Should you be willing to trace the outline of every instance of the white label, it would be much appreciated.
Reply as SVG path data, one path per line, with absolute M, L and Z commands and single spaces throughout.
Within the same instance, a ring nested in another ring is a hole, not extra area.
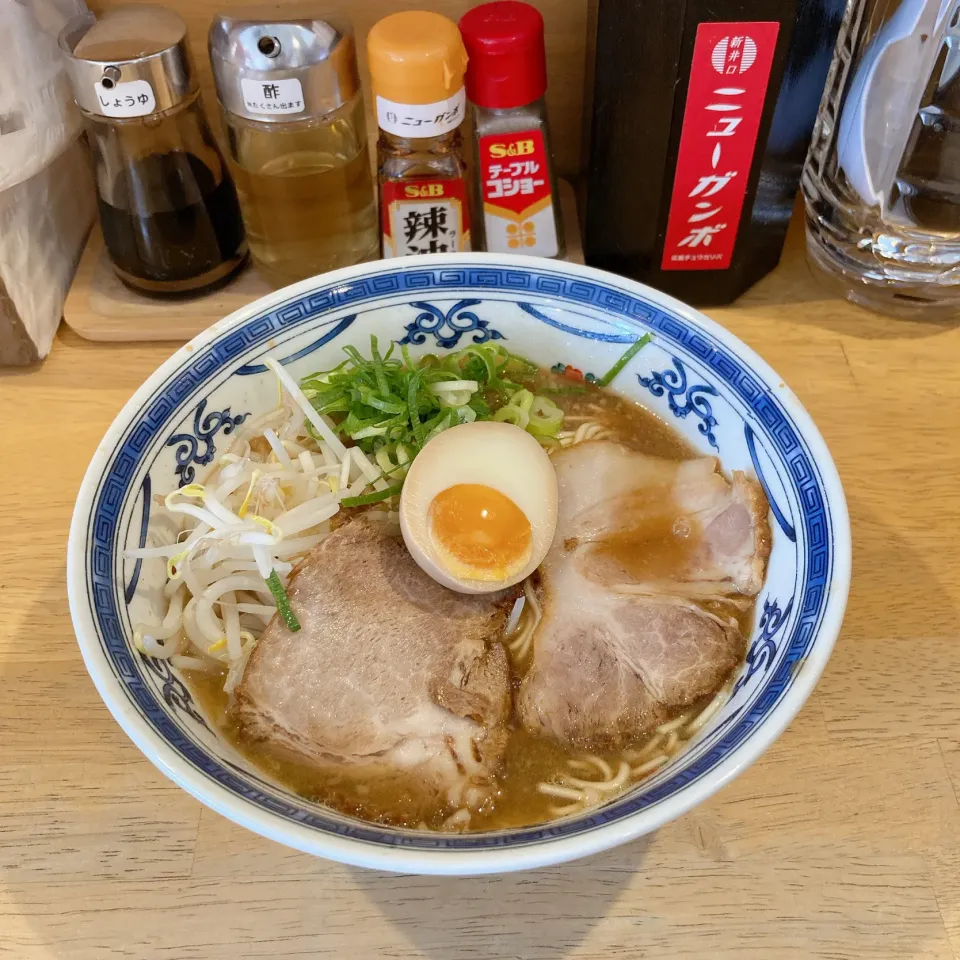
M 104 115 L 117 118 L 127 118 L 147 115 L 156 111 L 156 102 L 153 90 L 149 82 L 143 79 L 118 83 L 108 88 L 99 82 L 95 84 L 95 90 Z
M 455 199 L 424 202 L 398 202 L 393 205 L 391 226 L 394 240 L 392 249 L 384 244 L 384 258 L 433 253 L 470 252 L 469 240 L 461 236 L 460 205 Z
M 268 80 L 254 80 L 243 77 L 240 81 L 245 106 L 249 111 L 264 114 L 296 114 L 304 111 L 304 103 L 301 82 L 295 78 Z
M 439 136 L 451 131 L 458 127 L 464 119 L 466 98 L 464 88 L 460 88 L 451 98 L 427 104 L 408 105 L 394 102 L 379 96 L 376 98 L 379 127 L 394 135 L 409 138 L 423 138 Z
M 486 250 L 492 253 L 513 253 L 555 257 L 559 250 L 553 207 L 551 203 L 526 218 L 508 218 L 485 210 L 484 219 Z

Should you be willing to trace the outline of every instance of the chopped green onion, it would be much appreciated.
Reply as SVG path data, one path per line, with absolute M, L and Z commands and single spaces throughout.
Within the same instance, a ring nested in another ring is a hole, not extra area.
M 495 412 L 493 416 L 494 421 L 503 422 L 508 422 L 525 430 L 529 420 L 529 413 L 521 408 L 512 404 L 508 404 Z
M 292 610 L 288 596 L 275 569 L 265 581 L 277 604 L 278 612 L 291 632 L 297 632 L 301 630 L 301 626 Z
M 532 404 L 528 411 L 529 421 L 526 428 L 528 432 L 536 436 L 555 436 L 563 424 L 564 412 L 548 398 L 539 395 L 533 398 Z
M 510 405 L 517 407 L 524 411 L 529 412 L 534 400 L 534 395 L 529 390 L 521 389 L 511 395 L 510 400 Z
M 419 416 L 418 399 L 417 395 L 421 380 L 421 376 L 418 371 L 411 377 L 408 385 L 407 400 L 407 404 L 412 430 L 418 446 L 422 447 L 425 441 L 424 436 L 424 430 Z
M 539 370 L 539 366 L 523 357 L 504 351 L 507 357 L 507 365 L 513 364 L 529 372 L 534 373 Z
M 402 489 L 402 482 L 389 487 L 384 490 L 364 495 L 344 498 L 340 501 L 341 505 L 345 507 L 354 507 L 367 505 L 377 503 L 399 494 Z
M 372 336 L 368 360 L 353 346 L 344 347 L 346 359 L 330 370 L 316 372 L 303 379 L 304 399 L 312 408 L 311 413 L 333 418 L 332 428 L 341 439 L 354 442 L 366 456 L 376 461 L 386 478 L 400 480 L 412 460 L 433 436 L 458 424 L 491 419 L 513 423 L 538 436 L 554 435 L 562 422 L 561 408 L 534 392 L 533 378 L 539 367 L 529 361 L 515 356 L 498 343 L 473 344 L 441 356 L 430 354 L 413 358 L 408 345 L 403 343 L 394 357 L 394 344 L 384 351 Z M 324 422 L 314 423 L 311 416 L 305 429 L 317 439 L 325 439 Z M 403 467 L 395 453 L 403 448 Z M 537 410 L 531 427 L 531 410 Z
M 348 412 L 350 408 L 349 398 L 338 396 L 334 398 L 318 405 L 315 401 L 315 397 L 310 398 L 318 412 L 322 415 L 333 413 Z
M 405 412 L 406 406 L 403 402 L 392 399 L 392 395 L 385 389 L 382 394 L 389 399 L 385 399 L 381 396 L 377 396 L 375 392 L 365 385 L 361 385 L 358 389 L 359 395 L 363 403 L 376 409 L 384 412 L 396 414 Z
M 603 387 L 608 386 L 629 362 L 645 345 L 651 341 L 652 337 L 648 332 L 634 342 L 603 377 L 596 381 L 597 385 Z
M 375 452 L 375 458 L 378 465 L 385 476 L 405 476 L 410 463 L 409 453 L 402 443 L 380 446 Z M 391 456 L 391 451 L 396 458 L 395 462 Z
M 371 353 L 373 360 L 375 377 L 381 394 L 386 394 L 390 393 L 384 369 L 384 360 L 381 356 L 378 349 L 377 338 L 371 334 Z M 389 353 L 392 352 L 392 343 Z
M 372 437 L 385 436 L 388 431 L 388 426 L 380 425 L 371 425 L 360 429 L 350 434 L 351 438 L 355 440 L 359 440 Z
M 445 430 L 459 423 L 455 409 L 448 408 L 444 414 L 439 418 L 438 422 L 427 431 L 426 438 L 426 442 Z

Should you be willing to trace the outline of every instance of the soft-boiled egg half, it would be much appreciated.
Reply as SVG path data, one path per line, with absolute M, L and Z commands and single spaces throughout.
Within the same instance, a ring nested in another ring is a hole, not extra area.
M 535 438 L 521 428 L 508 423 L 485 421 L 454 426 L 432 438 L 415 458 L 405 478 L 400 501 L 400 523 L 407 550 L 422 569 L 441 584 L 461 593 L 491 592 L 518 583 L 531 574 L 542 561 L 551 544 L 556 527 L 558 494 L 556 475 L 548 455 Z

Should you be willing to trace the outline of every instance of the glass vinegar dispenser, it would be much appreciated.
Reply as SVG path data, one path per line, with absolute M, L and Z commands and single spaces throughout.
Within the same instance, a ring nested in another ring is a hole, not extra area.
M 100 219 L 106 249 L 120 280 L 137 291 L 158 296 L 197 293 L 223 284 L 244 262 L 247 251 L 235 189 L 202 110 L 199 88 L 187 45 L 185 23 L 175 12 L 159 6 L 140 4 L 115 8 L 98 19 L 87 13 L 70 21 L 60 35 L 60 47 L 65 51 L 75 99 L 83 115 L 94 162 Z
M 215 15 L 209 32 L 209 52 L 226 130 L 229 153 L 254 262 L 269 281 L 277 286 L 377 257 L 379 245 L 377 208 L 353 32 L 346 19 L 306 1 L 277 5 L 247 6 Z

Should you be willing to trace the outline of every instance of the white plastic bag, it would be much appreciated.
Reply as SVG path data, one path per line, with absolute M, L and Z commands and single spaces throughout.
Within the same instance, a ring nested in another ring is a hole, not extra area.
M 58 325 L 65 295 L 96 208 L 93 184 L 84 150 L 77 142 L 82 128 L 57 40 L 60 29 L 72 17 L 87 10 L 83 0 L 0 0 L 0 364 L 30 362 L 46 355 Z
M 81 131 L 81 119 L 73 101 L 69 80 L 57 41 L 58 32 L 70 18 L 87 10 L 83 0 L 0 0 L 0 192 L 33 176 L 59 155 Z

